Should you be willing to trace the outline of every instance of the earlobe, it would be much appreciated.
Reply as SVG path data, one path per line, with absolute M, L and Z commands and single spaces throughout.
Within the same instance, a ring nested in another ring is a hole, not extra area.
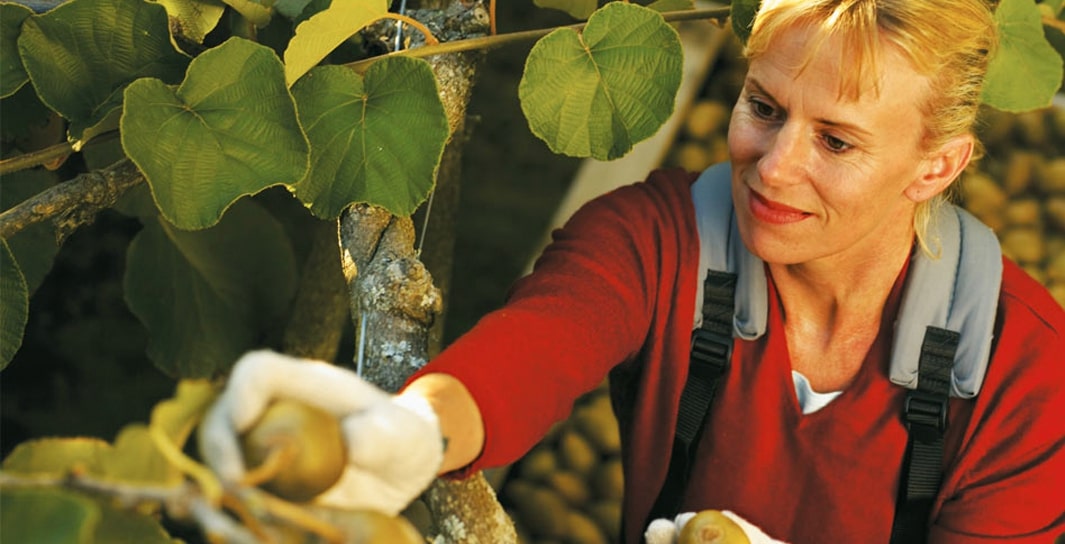
M 928 200 L 946 190 L 958 177 L 968 165 L 972 157 L 975 144 L 973 136 L 969 134 L 964 134 L 951 139 L 924 160 L 922 170 L 919 175 L 905 190 L 905 195 L 911 200 L 918 203 Z

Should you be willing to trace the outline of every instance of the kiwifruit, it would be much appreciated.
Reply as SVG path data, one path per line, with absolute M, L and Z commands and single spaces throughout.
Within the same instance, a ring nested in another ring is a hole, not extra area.
M 739 525 L 718 510 L 705 510 L 699 512 L 685 524 L 679 535 L 677 544 L 750 544 L 749 539 Z
M 331 487 L 339 480 L 346 463 L 346 450 L 338 419 L 327 412 L 303 403 L 291 400 L 278 400 L 270 404 L 257 422 L 241 438 L 245 464 L 251 469 L 260 466 L 271 456 L 280 456 L 280 466 L 271 477 L 259 486 L 284 499 L 296 502 L 309 501 Z

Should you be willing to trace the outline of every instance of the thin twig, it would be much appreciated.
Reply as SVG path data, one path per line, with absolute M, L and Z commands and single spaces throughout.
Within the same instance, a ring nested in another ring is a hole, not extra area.
M 69 142 L 62 142 L 43 149 L 5 159 L 0 161 L 0 175 L 5 175 L 22 170 L 50 163 L 58 159 L 64 158 L 74 152 L 73 145 Z
M 362 73 L 373 63 L 381 59 L 399 56 L 422 58 L 436 55 L 495 48 L 505 45 L 538 39 L 560 28 L 579 30 L 583 29 L 586 23 L 501 34 L 444 42 L 437 44 L 391 52 L 387 54 L 346 64 L 350 68 Z M 676 22 L 690 20 L 714 19 L 723 20 L 728 17 L 731 8 L 725 7 L 698 9 L 667 12 L 661 15 L 668 22 Z
M 388 13 L 378 20 L 390 19 L 406 23 L 418 30 L 423 36 L 427 45 L 434 45 L 439 43 L 439 41 L 426 26 L 417 20 L 405 15 L 397 13 Z

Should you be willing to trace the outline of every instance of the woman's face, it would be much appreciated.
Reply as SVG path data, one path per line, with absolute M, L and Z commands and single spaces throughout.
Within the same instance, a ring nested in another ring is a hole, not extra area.
M 860 263 L 911 244 L 915 202 L 932 197 L 915 188 L 927 162 L 919 146 L 923 128 L 920 107 L 926 83 L 894 49 L 882 48 L 878 61 L 878 72 L 862 83 L 858 99 L 851 99 L 840 92 L 840 82 L 839 43 L 829 39 L 801 71 L 809 29 L 795 28 L 778 35 L 769 51 L 751 61 L 743 90 L 733 112 L 728 137 L 732 168 L 732 190 L 741 236 L 751 251 L 770 264 L 799 264 L 822 260 L 830 264 Z M 873 77 L 879 77 L 879 93 L 874 90 Z

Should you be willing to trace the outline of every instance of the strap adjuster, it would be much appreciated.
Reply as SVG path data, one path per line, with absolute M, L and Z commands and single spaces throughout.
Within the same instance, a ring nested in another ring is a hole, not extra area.
M 691 352 L 689 370 L 689 375 L 693 375 L 703 379 L 716 379 L 724 373 L 728 366 L 732 354 L 733 338 L 711 330 L 700 328 L 693 331 L 691 342 Z
M 933 430 L 939 435 L 946 430 L 949 397 L 944 396 L 919 390 L 910 390 L 907 395 L 905 402 L 905 419 L 908 426 L 915 431 L 914 426 L 923 427 L 929 430 Z

